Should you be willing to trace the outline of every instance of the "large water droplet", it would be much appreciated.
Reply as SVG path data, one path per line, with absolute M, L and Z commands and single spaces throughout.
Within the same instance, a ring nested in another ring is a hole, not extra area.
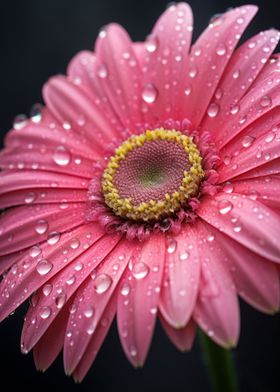
M 224 44 L 220 44 L 216 49 L 216 53 L 218 56 L 222 56 L 225 55 L 227 50 L 225 45 Z
M 246 148 L 250 147 L 254 142 L 255 141 L 255 137 L 249 136 L 251 135 L 247 135 L 243 137 L 241 142 L 243 147 Z
M 238 113 L 240 109 L 239 105 L 237 104 L 233 105 L 230 107 L 230 113 L 233 114 L 233 115 Z
M 53 287 L 52 284 L 47 284 L 45 285 L 44 285 L 42 290 L 44 295 L 47 296 L 49 296 L 52 291 Z
M 220 214 L 224 215 L 231 211 L 233 207 L 232 203 L 228 200 L 224 199 L 218 202 L 218 209 Z
M 94 313 L 94 309 L 91 307 L 89 307 L 83 311 L 83 313 L 86 318 L 90 318 L 92 317 Z
M 212 118 L 217 116 L 218 112 L 219 114 L 220 106 L 216 103 L 211 103 L 208 108 L 207 111 L 208 116 Z
M 80 245 L 80 241 L 76 238 L 75 238 L 71 240 L 70 245 L 71 249 L 77 249 Z
M 41 252 L 41 248 L 39 246 L 35 245 L 36 246 L 31 247 L 29 251 L 30 256 L 33 258 L 37 257 Z
M 266 95 L 262 97 L 260 101 L 260 106 L 263 108 L 267 108 L 272 106 L 272 99 L 268 96 Z
M 63 146 L 58 146 L 55 150 L 53 155 L 53 159 L 56 164 L 60 166 L 65 166 L 69 164 L 71 160 L 71 156 L 69 151 Z
M 158 92 L 156 88 L 153 84 L 149 83 L 145 85 L 142 92 L 142 98 L 144 102 L 149 103 L 149 104 L 154 103 L 157 98 L 158 94 Z
M 50 317 L 51 313 L 51 308 L 50 308 L 46 306 L 44 307 L 42 307 L 39 312 L 39 316 L 43 319 L 46 319 Z
M 94 287 L 97 293 L 100 294 L 105 293 L 110 287 L 112 283 L 112 278 L 108 275 L 106 273 L 102 273 L 98 275 L 97 275 L 95 279 L 94 280 Z
M 275 138 L 276 135 L 274 131 L 272 131 L 268 133 L 265 138 L 265 141 L 268 143 L 272 142 Z
M 26 194 L 24 200 L 26 204 L 30 204 L 34 202 L 36 198 L 36 193 L 32 192 L 30 192 Z
M 140 261 L 135 263 L 132 268 L 132 275 L 138 280 L 145 278 L 148 274 L 149 273 L 149 269 L 148 265 L 143 262 Z
M 42 276 L 48 274 L 51 270 L 53 267 L 52 263 L 50 263 L 47 259 L 43 259 L 39 261 L 36 267 L 37 272 Z
M 58 232 L 54 232 L 50 233 L 48 237 L 47 242 L 50 245 L 54 245 L 58 243 L 60 239 L 60 233 Z
M 30 113 L 31 121 L 35 123 L 39 123 L 42 119 L 42 105 L 40 104 L 37 104 L 33 105 L 30 111 Z
M 55 299 L 55 303 L 58 309 L 61 309 L 64 305 L 66 301 L 66 295 L 64 294 L 59 294 Z
M 41 234 L 39 235 L 45 234 L 48 229 L 48 222 L 46 220 L 40 219 L 42 220 L 38 220 L 35 226 L 35 230 L 37 234 Z

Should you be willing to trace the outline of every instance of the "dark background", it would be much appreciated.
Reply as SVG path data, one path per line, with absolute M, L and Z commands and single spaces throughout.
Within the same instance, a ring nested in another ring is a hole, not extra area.
M 166 5 L 167 1 L 157 0 L 142 1 L 124 0 L 44 0 L 29 0 L 7 1 L 0 0 L 0 124 L 1 139 L 11 126 L 14 116 L 20 113 L 28 113 L 32 104 L 41 101 L 41 85 L 53 74 L 64 73 L 68 62 L 77 51 L 92 48 L 100 27 L 113 21 L 120 23 L 128 30 L 134 40 L 143 40 Z M 16 389 L 45 392 L 56 391 L 90 391 L 103 392 L 120 391 L 177 392 L 186 391 L 191 392 L 210 391 L 206 374 L 197 340 L 191 353 L 181 354 L 170 344 L 158 325 L 147 362 L 142 370 L 134 370 L 126 360 L 119 343 L 115 326 L 111 331 L 93 367 L 82 384 L 77 385 L 63 374 L 62 358 L 58 359 L 52 367 L 44 374 L 36 372 L 32 359 L 32 354 L 21 356 L 19 347 L 20 331 L 23 320 L 25 307 L 0 325 L 0 388 L 2 392 Z M 273 317 L 262 315 L 246 305 L 241 303 L 242 323 L 241 336 L 238 348 L 234 351 L 242 392 L 269 392 L 280 391 L 279 371 L 280 343 L 280 315 Z M 194 12 L 195 24 L 194 38 L 206 25 L 212 14 L 224 12 L 227 8 L 247 3 L 242 1 L 218 0 L 189 0 Z M 280 27 L 280 6 L 278 1 L 253 1 L 260 6 L 260 10 L 252 25 L 248 29 L 247 37 L 270 27 Z

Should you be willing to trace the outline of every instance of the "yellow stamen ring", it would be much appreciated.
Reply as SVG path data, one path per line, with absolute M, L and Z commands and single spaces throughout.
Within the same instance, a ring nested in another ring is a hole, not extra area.
M 130 137 L 115 150 L 115 155 L 111 157 L 103 174 L 101 184 L 104 197 L 106 204 L 113 210 L 116 215 L 136 221 L 144 221 L 146 222 L 158 220 L 174 213 L 187 204 L 187 200 L 198 193 L 200 183 L 204 175 L 204 171 L 202 167 L 202 159 L 198 149 L 191 137 L 187 136 L 176 130 L 167 130 L 160 128 L 161 129 L 149 130 L 140 135 Z M 166 193 L 163 199 L 159 200 L 152 199 L 134 205 L 132 198 L 122 198 L 114 181 L 122 163 L 129 155 L 133 150 L 141 148 L 145 143 L 163 140 L 174 143 L 178 143 L 182 147 L 186 153 L 186 159 L 189 163 L 188 170 L 183 171 L 181 183 L 178 189 L 170 194 Z

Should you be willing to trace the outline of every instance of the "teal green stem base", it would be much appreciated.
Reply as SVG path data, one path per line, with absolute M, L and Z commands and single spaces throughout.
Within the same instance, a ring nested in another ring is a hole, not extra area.
M 213 392 L 238 392 L 238 385 L 231 350 L 224 349 L 215 343 L 206 335 L 201 331 L 199 331 L 200 341 L 202 348 L 207 367 L 208 373 L 212 387 Z

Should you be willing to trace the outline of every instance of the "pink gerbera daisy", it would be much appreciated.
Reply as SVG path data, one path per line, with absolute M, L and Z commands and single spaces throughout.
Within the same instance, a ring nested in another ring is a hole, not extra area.
M 0 272 L 3 276 L 0 286 L 0 313 L 2 321 L 31 295 L 30 306 L 23 326 L 21 347 L 24 354 L 33 349 L 37 369 L 48 369 L 63 347 L 65 371 L 81 381 L 93 362 L 115 316 L 122 346 L 130 362 L 135 366 L 143 365 L 150 345 L 157 314 L 169 338 L 182 351 L 191 347 L 197 325 L 219 345 L 229 348 L 237 344 L 240 326 L 238 295 L 260 311 L 273 314 L 279 309 L 280 291 L 277 264 L 280 260 L 280 207 L 278 193 L 280 189 L 280 89 L 280 60 L 278 55 L 271 56 L 279 40 L 279 33 L 273 29 L 260 33 L 235 49 L 242 34 L 258 8 L 254 6 L 242 6 L 211 20 L 209 25 L 192 47 L 192 12 L 186 3 L 169 6 L 160 18 L 145 43 L 133 43 L 125 31 L 114 23 L 100 31 L 94 52 L 83 51 L 72 60 L 68 68 L 68 75 L 52 77 L 43 88 L 44 107 L 37 107 L 30 119 L 18 118 L 6 139 L 6 146 L 0 156 L 0 208 L 5 209 L 1 217 Z

